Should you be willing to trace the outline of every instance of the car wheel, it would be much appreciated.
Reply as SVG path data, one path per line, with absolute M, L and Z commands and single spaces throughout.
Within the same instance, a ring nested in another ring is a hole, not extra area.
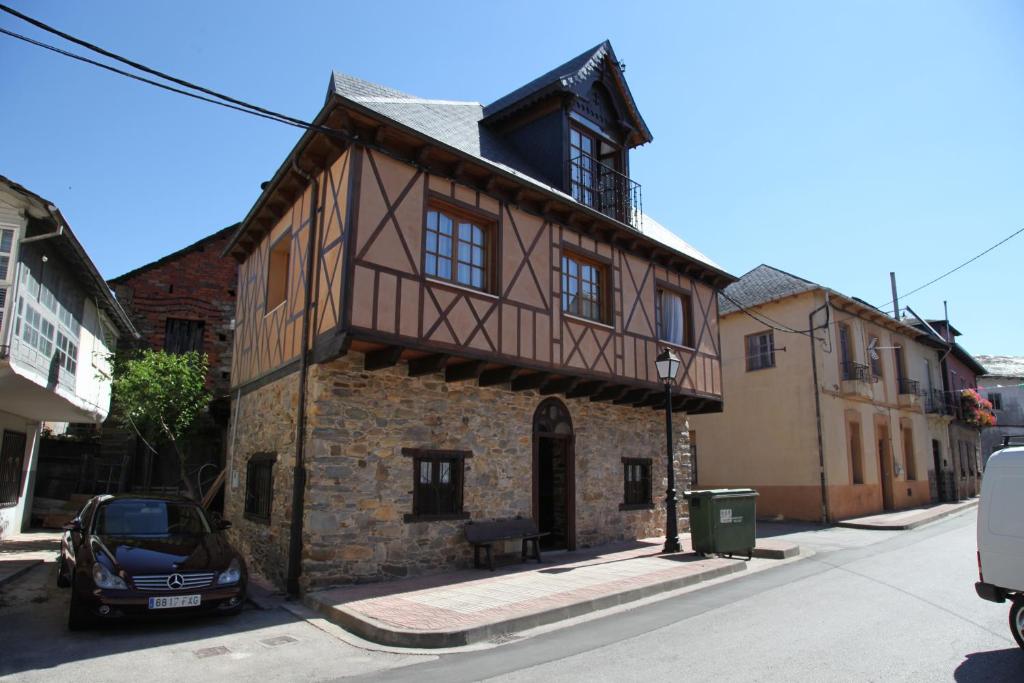
M 1009 613 L 1009 625 L 1014 638 L 1020 647 L 1024 649 L 1024 599 L 1018 597 L 1012 604 Z
M 69 607 L 68 618 L 68 629 L 74 631 L 86 629 L 94 624 L 94 618 L 79 597 L 76 590 L 72 588 Z
M 66 574 L 66 563 L 62 554 L 58 559 L 57 568 L 57 575 L 56 582 L 58 587 L 63 588 L 70 587 L 71 583 Z

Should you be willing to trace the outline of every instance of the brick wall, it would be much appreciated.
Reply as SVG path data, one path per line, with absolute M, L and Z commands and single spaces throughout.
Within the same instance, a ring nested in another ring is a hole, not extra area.
M 155 349 L 164 349 L 167 318 L 204 321 L 203 350 L 209 357 L 210 371 L 208 386 L 216 397 L 225 396 L 229 391 L 233 334 L 231 323 L 234 317 L 238 267 L 233 258 L 220 256 L 234 229 L 233 225 L 167 257 L 117 278 L 110 283 L 140 333 L 143 344 Z

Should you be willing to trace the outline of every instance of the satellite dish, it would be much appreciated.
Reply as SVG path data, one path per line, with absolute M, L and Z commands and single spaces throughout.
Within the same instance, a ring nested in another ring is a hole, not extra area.
M 872 360 L 878 360 L 879 356 L 877 352 L 878 342 L 878 337 L 871 337 L 867 346 L 867 350 L 869 355 Z

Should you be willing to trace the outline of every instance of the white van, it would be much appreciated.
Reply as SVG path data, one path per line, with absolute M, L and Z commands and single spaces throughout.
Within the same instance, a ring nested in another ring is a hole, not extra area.
M 1001 603 L 1008 598 L 1012 601 L 1009 618 L 1011 632 L 1020 647 L 1024 648 L 1024 447 L 1007 447 L 992 454 L 985 469 L 977 520 L 977 535 L 979 580 L 975 585 L 977 594 L 984 599 Z

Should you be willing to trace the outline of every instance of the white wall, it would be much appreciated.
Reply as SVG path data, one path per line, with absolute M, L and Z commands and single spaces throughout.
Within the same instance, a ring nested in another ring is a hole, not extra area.
M 26 447 L 22 465 L 22 489 L 17 504 L 11 507 L 0 507 L 0 538 L 5 538 L 22 530 L 30 515 L 38 454 L 40 423 L 26 420 L 10 413 L 0 412 L 0 431 L 7 430 L 24 433 L 26 437 Z

